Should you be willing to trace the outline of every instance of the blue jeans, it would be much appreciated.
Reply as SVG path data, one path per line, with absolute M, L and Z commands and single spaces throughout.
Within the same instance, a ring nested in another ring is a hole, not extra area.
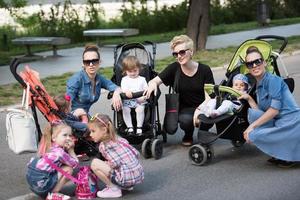
M 49 192 L 51 192 L 56 185 L 58 180 L 58 177 L 57 172 L 49 172 L 41 170 L 36 168 L 36 164 L 39 159 L 40 158 L 35 158 L 32 162 L 28 164 L 28 168 L 26 176 L 26 179 L 29 185 L 32 192 L 33 192 L 41 197 L 45 198 Z

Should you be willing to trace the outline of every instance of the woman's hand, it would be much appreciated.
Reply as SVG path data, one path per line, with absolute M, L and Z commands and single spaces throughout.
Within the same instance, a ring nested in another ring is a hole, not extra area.
M 121 110 L 122 106 L 122 100 L 120 94 L 120 88 L 117 88 L 114 92 L 112 98 L 112 102 L 113 108 L 117 111 Z
M 258 107 L 254 99 L 248 94 L 242 94 L 239 98 L 238 96 L 238 100 L 242 100 L 243 99 L 247 101 L 249 103 L 250 107 L 255 109 L 258 108 Z
M 254 128 L 253 126 L 249 125 L 247 129 L 243 132 L 243 136 L 247 143 L 250 143 L 249 136 L 249 135 Z
M 198 117 L 200 113 L 200 111 L 197 107 L 194 112 L 193 121 L 194 128 L 195 127 L 199 127 L 200 123 L 200 121 Z
M 149 99 L 153 91 L 154 91 L 154 95 L 158 94 L 157 93 L 157 85 L 153 80 L 148 83 L 148 87 L 143 94 L 145 96 L 146 96 L 147 99 Z

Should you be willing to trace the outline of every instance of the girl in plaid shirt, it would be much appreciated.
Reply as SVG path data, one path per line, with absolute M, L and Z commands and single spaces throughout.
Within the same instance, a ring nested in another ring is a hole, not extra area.
M 99 149 L 100 152 L 107 161 L 103 161 L 99 159 L 94 159 L 91 163 L 91 169 L 99 178 L 102 181 L 106 184 L 106 188 L 101 191 L 97 191 L 97 196 L 103 198 L 114 198 L 121 197 L 122 193 L 121 189 L 132 190 L 134 185 L 142 182 L 144 178 L 144 171 L 138 159 L 139 155 L 138 151 L 130 145 L 128 143 L 124 138 L 117 137 L 115 132 L 114 127 L 110 119 L 107 115 L 96 114 L 96 115 L 92 117 L 88 125 L 90 132 L 91 139 L 95 142 L 100 142 Z
M 26 178 L 31 190 L 36 194 L 48 200 L 54 199 L 57 200 L 66 200 L 71 198 L 69 196 L 58 193 L 62 188 L 69 180 L 50 166 L 48 162 L 51 162 L 70 174 L 73 172 L 73 168 L 77 167 L 79 163 L 75 153 L 74 152 L 74 142 L 71 137 L 72 136 L 71 127 L 61 121 L 57 121 L 52 123 L 46 127 L 43 133 L 39 148 L 39 153 L 40 157 L 32 159 L 29 163 Z

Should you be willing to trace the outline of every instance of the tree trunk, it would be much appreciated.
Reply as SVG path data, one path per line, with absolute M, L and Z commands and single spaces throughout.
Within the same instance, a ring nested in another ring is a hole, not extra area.
M 195 45 L 195 50 L 205 49 L 209 27 L 209 16 L 210 0 L 190 0 L 189 9 L 189 14 L 187 24 L 187 35 L 194 41 Z

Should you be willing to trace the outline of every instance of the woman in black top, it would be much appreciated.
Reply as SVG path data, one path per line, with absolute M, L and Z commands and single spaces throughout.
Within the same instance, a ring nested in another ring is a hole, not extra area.
M 192 60 L 194 46 L 192 40 L 188 36 L 184 35 L 180 35 L 173 38 L 170 45 L 173 52 L 173 56 L 175 57 L 177 61 L 169 65 L 157 76 L 148 83 L 148 90 L 145 92 L 148 98 L 154 90 L 156 94 L 156 91 L 158 86 L 163 83 L 168 86 L 173 86 L 177 70 L 180 70 L 178 84 L 177 89 L 180 97 L 179 98 L 180 107 L 179 110 L 179 119 L 180 127 L 184 130 L 185 134 L 182 140 L 182 144 L 185 146 L 190 146 L 193 142 L 193 134 L 194 130 L 193 117 L 195 110 L 205 99 L 204 88 L 204 83 L 209 83 L 214 84 L 214 80 L 212 72 L 209 66 L 202 64 Z M 201 124 L 199 128 L 203 130 L 207 130 L 211 127 L 205 124 Z

